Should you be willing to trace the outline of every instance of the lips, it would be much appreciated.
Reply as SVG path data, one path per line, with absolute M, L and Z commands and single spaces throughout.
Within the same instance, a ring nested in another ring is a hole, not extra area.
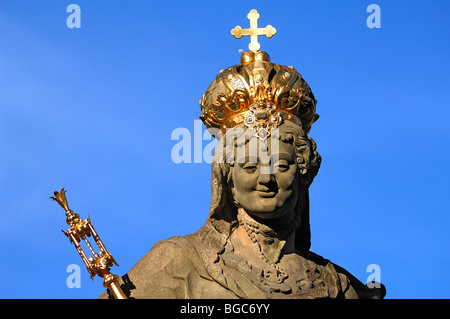
M 266 190 L 256 190 L 256 191 L 261 197 L 266 198 L 270 198 L 274 197 L 277 193 L 276 191 Z

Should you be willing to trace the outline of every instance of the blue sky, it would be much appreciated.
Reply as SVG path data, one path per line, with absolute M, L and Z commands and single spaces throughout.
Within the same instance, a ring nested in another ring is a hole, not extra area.
M 66 228 L 64 211 L 48 197 L 64 185 L 71 208 L 83 217 L 89 215 L 102 239 L 120 265 L 111 270 L 122 276 L 159 240 L 195 232 L 207 219 L 210 197 L 210 163 L 173 163 L 170 152 L 177 141 L 170 140 L 173 130 L 182 127 L 194 132 L 195 121 L 200 114 L 199 99 L 220 70 L 239 63 L 239 49 L 247 50 L 249 39 L 234 39 L 229 31 L 237 25 L 248 27 L 247 13 L 254 7 L 260 14 L 259 26 L 272 25 L 279 31 L 272 39 L 260 38 L 262 49 L 269 53 L 274 63 L 294 66 L 310 85 L 318 101 L 317 110 L 321 117 L 310 132 L 323 159 L 319 173 L 310 189 L 312 241 L 312 250 L 345 268 L 363 282 L 371 274 L 366 271 L 369 264 L 379 264 L 388 298 L 450 298 L 449 251 L 450 201 L 448 195 L 449 184 L 450 48 L 450 2 L 446 1 L 178 1 L 0 1 L 0 272 L 2 276 L 0 298 L 96 298 L 103 290 L 100 277 L 91 281 L 75 250 L 60 230 Z M 381 29 L 371 29 L 366 26 L 367 6 L 373 2 L 381 7 Z M 68 29 L 66 7 L 73 2 L 81 7 L 81 29 Z M 69 264 L 78 264 L 82 267 L 81 288 L 68 288 L 66 282 Z

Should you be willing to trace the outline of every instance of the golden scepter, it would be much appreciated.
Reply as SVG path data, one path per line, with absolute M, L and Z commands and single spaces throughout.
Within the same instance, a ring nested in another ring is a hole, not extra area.
M 55 191 L 54 193 L 55 197 L 49 197 L 54 200 L 65 210 L 67 218 L 66 221 L 70 228 L 66 231 L 62 230 L 64 233 L 75 246 L 80 256 L 85 264 L 92 280 L 95 275 L 98 275 L 104 279 L 103 286 L 110 289 L 116 299 L 127 299 L 119 285 L 119 276 L 110 273 L 110 268 L 114 264 L 118 266 L 117 263 L 110 253 L 105 247 L 103 243 L 94 229 L 89 217 L 87 219 L 81 220 L 79 215 L 70 210 L 67 201 L 64 188 L 62 188 L 60 192 Z M 88 258 L 80 245 L 80 239 L 83 239 L 91 252 L 92 256 Z M 92 236 L 101 252 L 97 254 L 92 247 L 87 238 Z

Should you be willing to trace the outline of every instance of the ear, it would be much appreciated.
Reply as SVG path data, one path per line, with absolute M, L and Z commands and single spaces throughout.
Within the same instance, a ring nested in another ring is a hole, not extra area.
M 310 149 L 308 161 L 308 167 L 307 172 L 305 175 L 305 180 L 307 184 L 308 188 L 309 187 L 317 174 L 319 170 L 321 162 L 321 158 L 320 154 L 316 151 L 316 144 L 314 140 L 310 137 L 308 137 L 308 141 L 310 144 Z
M 307 172 L 309 167 L 310 157 L 311 146 L 308 140 L 305 138 L 299 135 L 297 140 L 295 144 L 296 154 L 296 158 L 299 171 L 300 175 L 305 175 Z
M 312 138 L 308 137 L 307 138 L 299 137 L 296 143 L 297 162 L 300 174 L 302 175 L 302 179 L 307 187 L 309 187 L 317 173 L 320 167 L 321 160 L 320 156 L 316 150 L 316 143 Z

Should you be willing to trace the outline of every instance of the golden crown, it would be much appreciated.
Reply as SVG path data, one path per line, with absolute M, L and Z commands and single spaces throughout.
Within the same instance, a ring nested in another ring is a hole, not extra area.
M 312 125 L 320 116 L 316 113 L 316 101 L 309 86 L 299 73 L 292 67 L 275 64 L 270 62 L 270 57 L 266 52 L 258 51 L 260 46 L 254 39 L 255 35 L 264 35 L 265 29 L 270 36 L 277 32 L 271 25 L 259 30 L 252 19 L 259 19 L 259 14 L 253 9 L 248 15 L 252 26 L 251 30 L 238 27 L 232 30 L 232 34 L 239 39 L 243 35 L 252 35 L 252 41 L 249 47 L 251 51 L 242 53 L 240 63 L 227 69 L 220 71 L 200 100 L 200 104 L 202 111 L 200 118 L 208 129 L 215 128 L 219 130 L 219 135 L 225 133 L 226 129 L 234 127 L 242 122 L 247 127 L 254 130 L 257 137 L 264 140 L 271 135 L 271 130 L 278 127 L 285 120 L 289 120 L 302 127 L 305 133 L 309 132 Z

